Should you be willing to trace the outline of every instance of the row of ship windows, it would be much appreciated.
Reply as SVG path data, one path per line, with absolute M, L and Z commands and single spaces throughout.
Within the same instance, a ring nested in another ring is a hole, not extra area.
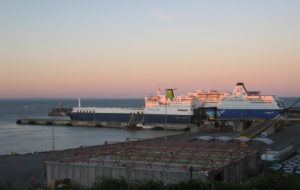
M 150 111 L 160 111 L 160 109 L 147 109 Z
M 265 104 L 268 103 L 266 104 L 271 104 L 271 102 L 250 102 L 256 104 L 262 103 Z
M 132 112 L 134 113 L 130 113 L 131 116 L 132 114 L 134 115 L 138 114 L 137 115 L 143 114 L 143 112 L 136 112 L 138 113 Z
M 181 104 L 190 105 L 189 102 L 187 103 L 168 103 L 167 105 L 177 105 Z M 158 105 L 155 103 L 148 103 L 152 105 Z M 165 105 L 166 104 L 161 103 L 161 105 Z
M 183 105 L 190 105 L 186 103 L 171 103 L 171 105 L 180 105 L 178 104 Z
M 94 111 L 85 111 L 77 110 L 77 113 L 91 113 L 89 114 L 94 113 L 96 112 Z M 133 114 L 139 114 L 137 115 L 142 114 L 143 114 L 143 112 L 139 113 L 141 112 L 136 112 L 138 113 L 130 113 L 130 115 Z
M 95 113 L 95 111 L 85 111 L 77 110 L 77 113 Z
M 252 102 L 250 103 L 257 104 L 271 104 L 273 102 Z M 220 102 L 206 102 L 204 103 L 209 103 L 214 104 L 212 103 L 216 104 Z

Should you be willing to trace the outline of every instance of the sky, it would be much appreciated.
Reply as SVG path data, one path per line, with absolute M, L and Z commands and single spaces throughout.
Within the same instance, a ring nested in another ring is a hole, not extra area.
M 184 94 L 197 89 L 231 91 L 237 82 L 244 82 L 247 89 L 261 91 L 263 95 L 300 96 L 300 1 L 294 0 L 212 0 L 208 1 L 194 0 L 88 0 L 54 0 L 50 1 L 30 0 L 0 0 L 0 98 L 49 97 L 62 98 L 75 97 L 98 98 L 142 98 L 154 93 L 154 88 L 177 88 L 177 94 Z

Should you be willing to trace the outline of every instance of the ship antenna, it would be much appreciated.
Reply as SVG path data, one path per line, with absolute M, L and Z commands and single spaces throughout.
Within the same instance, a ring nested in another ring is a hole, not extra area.
M 79 109 L 81 106 L 81 101 L 79 96 L 78 98 L 78 105 Z
M 160 88 L 155 88 L 157 96 L 161 97 L 159 96 L 161 96 L 160 92 Z

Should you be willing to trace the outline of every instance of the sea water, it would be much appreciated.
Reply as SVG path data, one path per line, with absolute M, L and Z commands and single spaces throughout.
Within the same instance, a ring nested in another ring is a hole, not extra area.
M 152 138 L 167 135 L 178 134 L 182 132 L 168 131 L 142 130 L 132 130 L 105 128 L 89 128 L 85 127 L 63 126 L 30 125 L 17 125 L 15 122 L 23 117 L 31 118 L 70 119 L 67 117 L 51 117 L 47 116 L 49 111 L 53 108 L 58 108 L 60 103 L 65 108 L 77 107 L 77 99 L 0 99 L 0 155 L 9 154 L 12 152 L 21 153 L 35 152 L 52 150 L 54 145 L 54 150 L 59 150 L 71 148 L 75 148 L 81 146 L 94 145 L 98 145 L 102 144 L 106 141 L 123 141 L 129 138 Z M 144 99 L 81 99 L 81 106 L 116 107 L 142 107 L 144 104 Z

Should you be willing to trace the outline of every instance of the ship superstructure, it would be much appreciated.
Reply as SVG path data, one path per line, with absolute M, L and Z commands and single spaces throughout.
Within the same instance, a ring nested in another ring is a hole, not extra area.
M 165 118 L 166 115 L 168 117 L 166 118 L 168 123 L 173 123 L 190 124 L 193 114 L 194 102 L 196 99 L 195 97 L 191 97 L 183 95 L 176 96 L 175 93 L 175 89 L 166 89 L 166 95 L 161 95 L 159 89 L 156 89 L 157 95 L 155 96 L 145 97 L 145 109 L 144 113 L 145 117 L 145 122 L 150 123 L 157 123 L 164 122 Z

